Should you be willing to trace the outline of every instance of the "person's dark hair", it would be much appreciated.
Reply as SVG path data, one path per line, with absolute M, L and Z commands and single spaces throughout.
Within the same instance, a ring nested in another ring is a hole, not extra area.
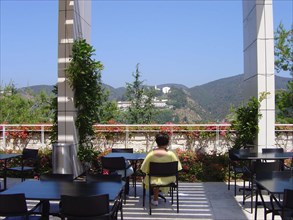
M 169 144 L 169 140 L 170 138 L 168 134 L 166 133 L 158 133 L 155 138 L 155 140 L 157 144 L 159 147 L 162 146 L 167 146 Z

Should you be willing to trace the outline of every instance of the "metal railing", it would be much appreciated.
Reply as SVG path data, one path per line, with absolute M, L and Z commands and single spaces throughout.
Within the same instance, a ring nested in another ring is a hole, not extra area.
M 187 141 L 193 141 L 193 144 L 202 144 L 205 139 L 213 140 L 207 144 L 215 146 L 229 145 L 229 137 L 225 136 L 227 131 L 234 133 L 231 129 L 231 124 L 223 123 L 225 124 L 141 124 L 137 125 L 123 124 L 103 124 L 95 125 L 95 130 L 97 138 L 94 144 L 105 147 L 117 144 L 126 147 L 130 147 L 133 142 L 146 142 L 142 145 L 147 149 L 153 143 L 155 134 L 161 131 L 169 132 L 172 136 L 172 141 L 175 146 L 181 141 L 185 146 Z M 51 130 L 52 124 L 0 124 L 0 146 L 2 149 L 20 147 L 37 144 L 42 147 L 49 147 L 50 145 L 49 137 Z M 283 144 L 292 149 L 293 143 L 293 124 L 275 124 L 276 138 L 276 144 L 284 148 Z M 226 142 L 222 143 L 224 139 Z

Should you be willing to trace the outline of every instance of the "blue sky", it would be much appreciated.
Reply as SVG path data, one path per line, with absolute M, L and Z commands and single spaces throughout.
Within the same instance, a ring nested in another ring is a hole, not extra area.
M 183 84 L 189 87 L 200 85 L 218 79 L 243 73 L 243 53 L 242 0 L 210 1 L 200 1 L 196 0 L 182 1 L 135 1 L 108 1 L 92 0 L 92 39 L 91 44 L 96 50 L 95 60 L 100 60 L 104 65 L 102 73 L 102 81 L 114 87 L 125 86 L 125 82 L 132 82 L 136 64 L 140 62 L 140 70 L 146 85 L 157 85 L 167 83 L 174 83 Z M 11 82 L 20 87 L 44 84 L 53 86 L 57 81 L 57 66 L 58 0 L 17 0 L 0 0 L 1 24 L 0 50 L 1 48 L 0 85 L 4 86 Z M 293 5 L 292 0 L 273 0 L 273 6 L 275 27 L 282 21 L 288 30 L 293 23 Z M 278 74 L 289 78 L 289 73 Z

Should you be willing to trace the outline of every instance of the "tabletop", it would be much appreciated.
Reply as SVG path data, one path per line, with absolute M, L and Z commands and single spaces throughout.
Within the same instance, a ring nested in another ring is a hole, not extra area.
M 293 173 L 290 174 L 292 175 L 272 175 L 264 178 L 258 179 L 256 179 L 257 184 L 258 184 L 261 186 L 270 193 L 273 194 L 282 194 L 284 191 L 284 189 L 292 189 L 293 191 Z M 283 171 L 280 171 L 279 174 Z
M 249 152 L 251 153 L 242 153 L 244 154 L 235 153 L 235 156 L 241 160 L 258 160 L 262 159 L 267 160 L 280 160 L 284 159 L 293 158 L 293 152 L 274 153 L 255 153 Z
M 23 154 L 11 153 L 12 154 L 1 153 L 0 156 L 0 160 L 4 160 L 11 159 L 12 158 L 21 156 Z
M 146 154 L 144 153 L 124 153 L 118 152 L 120 153 L 113 152 L 115 153 L 110 153 L 105 156 L 106 157 L 123 157 L 128 160 L 144 160 L 146 156 Z
M 27 180 L 15 185 L 8 189 L 0 193 L 1 194 L 5 194 L 24 193 L 27 199 L 38 200 L 60 200 L 61 195 L 82 196 L 88 196 L 104 194 L 109 194 L 110 201 L 114 201 L 123 187 L 125 183 L 123 182 L 107 182 L 109 181 L 101 182 L 94 182 L 90 183 L 82 182 L 71 182 L 49 181 Z

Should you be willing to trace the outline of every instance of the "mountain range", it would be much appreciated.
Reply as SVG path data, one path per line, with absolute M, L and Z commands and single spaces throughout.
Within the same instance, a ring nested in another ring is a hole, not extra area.
M 245 100 L 244 95 L 245 88 L 244 85 L 244 74 L 234 76 L 220 79 L 201 85 L 189 88 L 181 84 L 170 83 L 166 84 L 157 85 L 157 88 L 169 87 L 183 90 L 189 104 L 181 109 L 177 109 L 178 114 L 180 114 L 190 117 L 189 122 L 208 121 L 222 121 L 229 112 L 232 105 L 236 107 L 240 105 Z M 110 92 L 109 99 L 119 101 L 125 99 L 125 94 L 126 88 L 124 87 L 115 88 L 109 85 L 103 84 Z M 278 90 L 287 89 L 287 85 L 291 78 L 275 76 L 275 89 Z M 50 94 L 54 86 L 46 85 L 38 85 L 36 86 L 29 86 L 30 89 L 37 93 L 43 90 Z M 28 87 L 21 88 L 21 90 L 27 89 Z

